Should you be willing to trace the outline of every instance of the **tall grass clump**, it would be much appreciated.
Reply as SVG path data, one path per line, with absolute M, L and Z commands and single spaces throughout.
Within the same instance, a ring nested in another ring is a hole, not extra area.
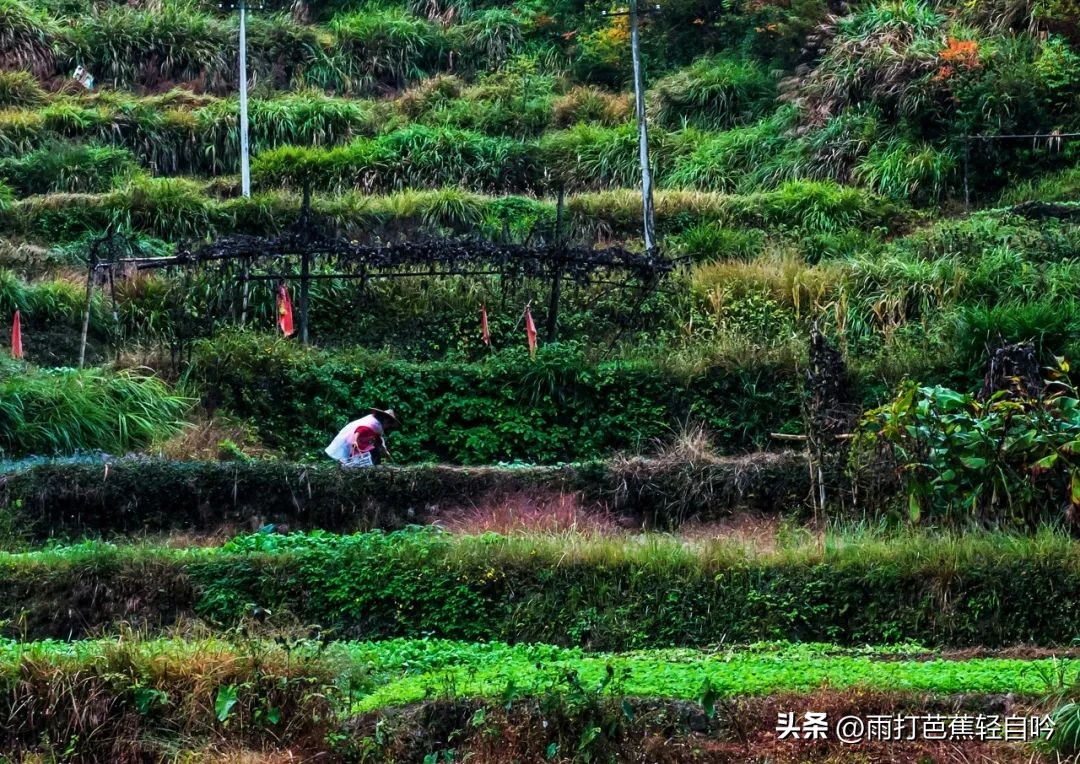
M 834 29 L 835 35 L 818 65 L 800 84 L 799 91 L 814 112 L 824 114 L 838 114 L 846 107 L 875 104 L 888 116 L 914 116 L 928 101 L 930 92 L 939 85 L 929 77 L 939 66 L 940 35 L 947 18 L 934 5 L 918 0 L 888 0 L 860 7 L 856 12 L 836 22 Z
M 894 198 L 926 203 L 938 202 L 947 195 L 958 174 L 959 162 L 955 153 L 947 148 L 938 148 L 925 143 L 913 143 L 906 140 L 894 140 L 887 143 L 875 145 L 855 168 L 854 176 L 876 192 Z
M 640 183 L 640 164 L 636 129 L 631 125 L 607 128 L 592 124 L 579 124 L 568 130 L 546 133 L 539 141 L 539 150 L 543 166 L 549 169 L 554 179 L 552 183 L 562 183 L 570 190 L 594 190 L 632 187 Z M 667 164 L 674 145 L 664 131 L 654 130 L 650 135 L 651 159 L 655 166 L 662 167 Z
M 340 145 L 361 136 L 373 136 L 386 125 L 386 116 L 375 102 L 329 97 L 318 91 L 305 90 L 296 93 L 282 94 L 270 99 L 251 99 L 249 103 L 251 149 L 254 154 L 284 146 L 320 147 Z M 176 147 L 189 156 L 182 164 L 200 170 L 214 172 L 233 172 L 239 163 L 239 107 L 236 98 L 212 103 L 193 112 L 196 141 Z M 197 144 L 197 151 L 189 148 Z
M 510 57 L 521 49 L 523 42 L 519 19 L 512 10 L 500 8 L 491 8 L 478 12 L 461 25 L 461 31 L 478 68 L 488 70 L 498 69 L 506 63 Z
M 705 129 L 722 129 L 758 120 L 774 108 L 777 91 L 776 81 L 761 65 L 751 60 L 738 60 L 725 57 L 699 59 L 689 67 L 661 79 L 653 88 L 651 108 L 655 119 L 662 125 L 670 129 L 689 126 Z
M 507 138 L 492 137 L 470 131 L 414 125 L 374 139 L 358 139 L 347 146 L 326 150 L 287 147 L 262 153 L 253 164 L 253 175 L 260 184 L 298 188 L 309 182 L 316 188 L 332 190 L 356 188 L 368 191 L 390 191 L 411 188 L 437 188 L 455 186 L 476 191 L 502 192 L 532 190 L 539 180 L 533 149 L 527 144 Z
M 0 160 L 0 178 L 20 196 L 61 192 L 79 192 L 90 193 L 106 191 L 135 174 L 139 168 L 129 151 L 117 148 L 75 144 L 62 144 L 36 150 L 18 158 L 11 157 Z
M 36 78 L 29 71 L 0 71 L 0 108 L 36 106 L 42 103 L 46 98 L 45 93 L 38 83 Z
M 441 30 L 429 21 L 415 17 L 401 9 L 369 8 L 353 14 L 336 16 L 328 27 L 336 38 L 335 58 L 354 91 L 403 89 L 407 83 L 435 70 L 438 66 L 445 46 L 445 37 Z
M 794 154 L 803 148 L 792 136 L 796 113 L 791 109 L 782 109 L 773 116 L 757 123 L 717 133 L 703 133 L 694 136 L 694 141 L 687 135 L 686 142 L 691 148 L 689 152 L 677 157 L 662 181 L 666 187 L 725 192 L 740 190 L 755 190 L 763 186 L 774 186 L 783 181 L 810 174 L 813 170 Z
M 626 123 L 630 118 L 633 106 L 631 97 L 627 94 L 614 94 L 594 86 L 575 86 L 556 99 L 553 105 L 553 122 L 558 127 L 565 128 L 581 123 L 593 123 L 608 127 L 613 127 Z
M 0 0 L 0 70 L 26 70 L 39 77 L 51 76 L 55 70 L 55 52 L 60 26 L 46 14 L 19 0 Z
M 206 14 L 181 7 L 167 6 L 157 11 L 140 10 L 122 6 L 113 6 L 82 17 L 69 32 L 71 47 L 68 58 L 72 68 L 77 64 L 87 66 L 101 83 L 110 83 L 115 87 L 156 86 L 163 82 L 182 82 L 202 79 L 213 88 L 231 77 L 235 59 L 236 40 L 226 24 Z
M 134 371 L 108 372 L 101 370 L 31 369 L 0 376 L 0 453 L 12 457 L 40 454 L 69 454 L 74 452 L 99 450 L 122 454 L 178 432 L 191 402 L 172 391 L 159 379 Z

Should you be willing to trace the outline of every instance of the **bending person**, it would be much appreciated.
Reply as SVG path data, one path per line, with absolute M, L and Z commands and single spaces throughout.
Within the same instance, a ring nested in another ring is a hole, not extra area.
M 391 431 L 398 428 L 400 424 L 393 409 L 383 409 L 372 408 L 367 416 L 350 422 L 342 428 L 332 442 L 325 450 L 326 454 L 340 463 L 343 468 L 365 467 L 381 463 L 382 459 L 390 456 L 385 437 Z

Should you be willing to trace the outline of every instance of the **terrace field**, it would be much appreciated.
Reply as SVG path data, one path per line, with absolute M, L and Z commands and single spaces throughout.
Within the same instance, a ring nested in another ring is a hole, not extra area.
M 557 0 L 302 0 L 250 9 L 246 25 L 251 194 L 242 191 L 237 13 L 191 0 L 0 0 L 0 762 L 240 762 L 1065 762 L 1080 757 L 1080 407 L 1075 367 L 1080 348 L 1080 6 L 1070 0 L 663 0 L 639 19 L 657 240 L 646 249 L 629 17 L 618 4 Z M 397 411 L 386 462 L 344 471 L 322 452 L 338 430 L 374 406 Z M 782 732 L 823 712 L 826 735 Z M 867 734 L 845 741 L 837 724 L 853 715 Z

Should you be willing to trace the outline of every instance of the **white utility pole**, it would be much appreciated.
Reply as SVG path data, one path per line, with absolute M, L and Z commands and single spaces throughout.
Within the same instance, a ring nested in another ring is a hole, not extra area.
M 638 0 L 630 0 L 629 21 L 630 21 L 636 113 L 639 137 L 639 154 L 642 176 L 643 220 L 643 232 L 646 251 L 652 251 L 655 246 L 654 208 L 651 168 L 649 158 L 647 119 L 646 114 L 644 79 L 640 54 L 638 12 Z
M 653 189 L 651 168 L 649 159 L 648 136 L 643 68 L 640 51 L 638 0 L 630 0 L 629 11 L 609 12 L 605 11 L 601 14 L 607 17 L 628 16 L 630 25 L 635 99 L 635 108 L 639 139 L 639 155 L 642 177 L 643 235 L 646 250 L 651 251 L 656 247 L 655 235 Z M 648 14 L 659 12 L 661 6 L 653 4 L 643 13 Z
M 245 0 L 239 0 L 239 92 L 241 169 L 242 195 L 246 198 L 251 196 L 248 122 L 246 52 L 246 7 Z

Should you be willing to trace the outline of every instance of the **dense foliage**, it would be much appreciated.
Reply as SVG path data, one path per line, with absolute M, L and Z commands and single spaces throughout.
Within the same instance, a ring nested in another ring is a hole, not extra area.
M 867 414 L 869 428 L 894 449 L 893 457 L 901 472 L 911 519 L 971 520 L 988 523 L 1017 521 L 1032 524 L 1060 515 L 1066 507 L 1071 518 L 1080 502 L 1080 473 L 1073 464 L 1074 452 L 1080 449 L 1080 404 L 1072 394 L 1059 392 L 1046 400 L 1016 399 L 1003 390 L 984 401 L 942 387 L 924 388 L 909 383 L 894 402 Z
M 412 364 L 360 353 L 332 354 L 301 350 L 285 341 L 238 335 L 207 343 L 199 349 L 193 372 L 211 402 L 256 422 L 262 440 L 291 454 L 318 453 L 353 413 L 378 403 L 395 404 L 405 426 L 391 437 L 394 452 L 402 461 L 439 460 L 470 464 L 519 459 L 544 463 L 595 458 L 618 449 L 643 448 L 674 433 L 686 418 L 703 421 L 716 435 L 718 445 L 729 450 L 764 444 L 770 433 L 799 418 L 793 378 L 783 368 L 712 368 L 686 378 L 649 362 L 587 363 L 571 346 L 549 345 L 532 362 L 525 351 L 506 350 L 477 363 Z
M 542 641 L 601 650 L 713 644 L 719 636 L 734 642 L 774 638 L 859 644 L 915 640 L 937 645 L 1068 644 L 1074 637 L 1080 591 L 1080 558 L 1068 536 L 1047 534 L 1026 538 L 999 535 L 881 540 L 841 538 L 823 545 L 813 541 L 757 553 L 732 541 L 687 545 L 676 539 L 593 539 L 534 536 L 457 537 L 430 530 L 338 536 L 324 533 L 239 537 L 220 549 L 173 550 L 93 544 L 0 557 L 0 618 L 18 618 L 20 633 L 39 636 L 79 634 L 123 621 L 157 629 L 196 613 L 225 627 L 264 610 L 277 614 L 283 623 L 317 623 L 339 637 L 370 639 L 428 635 L 467 640 Z M 76 603 L 65 593 L 92 582 L 97 599 Z

